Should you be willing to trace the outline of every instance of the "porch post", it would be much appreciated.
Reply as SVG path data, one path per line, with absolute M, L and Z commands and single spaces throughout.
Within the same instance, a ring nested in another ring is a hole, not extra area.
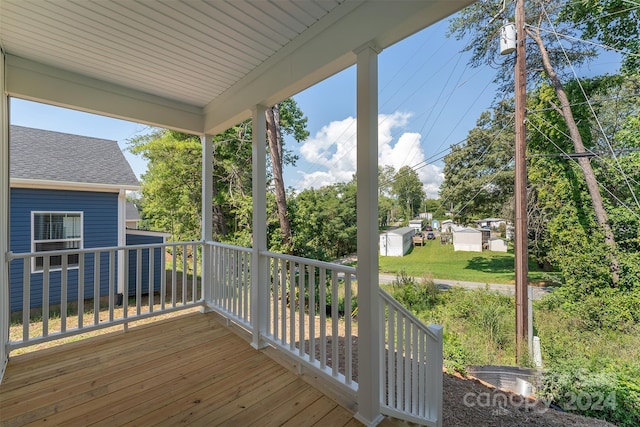
M 357 58 L 357 243 L 358 315 L 359 340 L 358 345 L 358 370 L 361 374 L 358 380 L 358 412 L 355 417 L 366 425 L 376 426 L 383 418 L 380 412 L 380 365 L 381 361 L 379 316 L 380 309 L 378 289 L 379 285 L 378 272 L 378 94 L 378 65 L 377 60 L 378 50 L 373 46 L 369 44 L 355 51 Z
M 0 381 L 1 383 L 8 359 L 7 345 L 9 340 L 9 285 L 9 276 L 8 272 L 9 264 L 7 254 L 9 250 L 10 235 L 9 218 L 9 196 L 10 190 L 9 175 L 9 129 L 8 98 L 6 92 L 5 58 L 4 53 L 0 47 L 0 170 Z
M 253 245 L 251 259 L 251 305 L 252 347 L 261 348 L 265 346 L 262 336 L 266 333 L 268 296 L 268 268 L 267 259 L 261 256 L 260 253 L 267 250 L 267 236 L 266 227 L 267 223 L 266 212 L 266 130 L 265 107 L 257 104 L 253 110 L 252 123 L 252 212 L 252 231 Z
M 202 198 L 201 196 L 202 210 L 201 214 L 202 222 L 201 227 L 203 246 L 202 252 L 201 275 L 201 284 L 204 301 L 204 306 L 203 310 L 206 310 L 207 304 L 211 302 L 212 292 L 212 286 L 210 272 L 210 261 L 211 249 L 206 242 L 212 241 L 212 200 L 213 178 L 212 174 L 213 148 L 213 139 L 211 135 L 206 135 L 201 137 L 202 151 Z

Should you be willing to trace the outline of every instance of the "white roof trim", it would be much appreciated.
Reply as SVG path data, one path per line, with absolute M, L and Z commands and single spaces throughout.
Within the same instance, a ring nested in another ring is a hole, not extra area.
M 157 231 L 144 230 L 134 229 L 126 229 L 126 234 L 136 235 L 149 236 L 161 236 L 167 238 L 171 236 L 171 234 L 169 233 Z
M 131 191 L 139 191 L 142 187 L 131 185 L 106 184 L 92 183 L 85 183 L 61 181 L 44 180 L 17 178 L 10 178 L 10 188 L 20 188 L 43 189 L 59 190 L 80 191 L 107 192 L 119 192 L 120 190 Z

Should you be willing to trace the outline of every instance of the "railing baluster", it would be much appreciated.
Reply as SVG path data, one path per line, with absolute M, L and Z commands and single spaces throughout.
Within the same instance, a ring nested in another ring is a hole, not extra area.
M 129 281 L 130 273 L 130 254 L 131 250 L 124 250 L 124 256 L 125 282 L 123 290 L 122 301 L 123 319 L 128 319 L 128 309 L 129 293 L 130 285 Z M 128 322 L 124 321 L 123 328 L 125 332 L 128 330 Z
M 182 305 L 186 304 L 187 300 L 188 278 L 188 247 L 185 243 L 183 246 L 183 261 L 182 284 Z
M 287 273 L 286 262 L 283 258 L 280 262 L 280 283 L 281 287 L 280 292 L 280 310 L 279 314 L 281 323 L 281 334 L 280 338 L 283 345 L 285 345 L 287 341 L 287 329 L 286 318 L 287 312 L 286 308 L 287 292 L 287 288 L 286 281 Z
M 395 312 L 394 307 L 388 306 L 388 340 L 387 365 L 388 389 L 388 399 L 387 404 L 393 407 L 396 405 L 396 381 L 395 377 L 396 369 L 396 357 L 395 320 Z
M 49 319 L 49 296 L 50 274 L 49 268 L 50 264 L 50 256 L 43 256 L 43 278 L 42 301 L 42 327 L 43 331 L 42 334 L 44 338 L 49 335 L 48 329 Z
M 63 254 L 62 258 L 61 273 L 61 279 L 60 314 L 60 332 L 62 333 L 66 332 L 67 326 L 67 305 L 68 297 L 67 293 L 68 273 L 68 256 Z
M 321 369 L 325 369 L 327 360 L 326 353 L 326 285 L 327 287 L 326 278 L 326 269 L 322 267 L 320 269 L 319 294 L 319 303 L 320 325 L 320 365 Z
M 195 243 L 192 246 L 193 259 L 192 257 L 192 279 L 191 283 L 192 287 L 192 296 L 190 302 L 194 302 L 198 300 L 197 291 L 197 285 L 198 263 L 198 248 Z
M 296 297 L 296 269 L 297 263 L 293 262 L 289 262 L 289 277 L 288 284 L 289 291 L 287 299 L 289 307 L 289 336 L 290 334 L 289 342 L 290 346 L 289 347 L 292 352 L 295 348 L 295 323 L 296 315 L 295 317 Z
M 339 361 L 339 297 L 337 271 L 332 269 L 331 276 L 331 314 L 332 336 L 331 342 L 332 362 L 332 374 L 335 378 L 338 375 Z
M 271 303 L 272 307 L 272 312 L 271 321 L 267 325 L 267 330 L 270 331 L 274 339 L 278 339 L 279 324 L 278 319 L 278 306 L 279 284 L 279 276 L 278 267 L 279 263 L 277 259 L 270 258 L 272 274 L 271 275 L 271 291 L 272 299 Z
M 411 372 L 412 376 L 411 385 L 411 407 L 409 410 L 415 413 L 418 406 L 418 384 L 421 382 L 418 368 L 420 361 L 418 357 L 418 325 L 412 325 L 411 332 L 411 347 L 413 355 L 411 358 Z
M 249 305 L 250 301 L 249 288 L 250 273 L 249 268 L 250 264 L 249 255 L 245 252 L 242 253 L 243 265 L 243 288 L 244 298 L 243 319 L 248 322 L 250 318 L 250 309 Z M 269 312 L 268 314 L 270 304 L 267 301 L 266 305 L 267 313 L 266 318 L 269 319 Z M 268 321 L 267 324 L 268 327 Z
M 142 299 L 142 248 L 137 248 L 136 251 L 136 279 L 135 277 L 136 285 L 136 315 L 141 315 Z
M 92 253 L 94 253 L 94 269 L 93 292 L 93 317 L 94 319 L 93 324 L 95 325 L 99 324 L 100 304 L 100 266 L 101 256 L 100 252 L 96 251 Z
M 109 320 L 111 323 L 114 319 L 115 299 L 115 292 L 116 294 L 115 285 L 115 276 L 116 266 L 115 259 L 116 261 L 117 252 L 112 249 L 109 253 L 109 293 L 108 297 L 109 301 Z
M 167 248 L 163 246 L 160 251 L 160 261 L 161 265 L 160 270 L 160 302 L 161 310 L 164 311 L 166 307 L 166 293 L 167 289 L 166 284 L 166 254 Z
M 404 329 L 405 333 L 404 346 L 404 350 L 402 355 L 404 360 L 404 383 L 405 387 L 404 394 L 404 407 L 405 411 L 410 412 L 411 394 L 411 359 L 410 361 L 411 353 L 410 347 L 411 339 L 411 328 L 407 318 L 403 316 Z
M 155 277 L 154 271 L 155 267 L 154 265 L 155 253 L 155 249 L 150 248 L 147 253 L 148 261 L 148 281 L 147 279 L 148 287 L 148 310 L 151 314 L 154 310 L 154 305 L 155 283 Z
M 298 309 L 299 313 L 298 320 L 299 325 L 298 340 L 298 353 L 301 358 L 304 356 L 305 346 L 305 340 L 306 336 L 305 331 L 305 281 L 306 271 L 307 265 L 300 263 L 299 266 L 298 291 L 298 298 L 299 302 Z
M 30 317 L 31 306 L 30 295 L 31 258 L 24 258 L 23 267 L 23 311 L 22 315 L 23 321 L 23 341 L 29 341 Z
M 352 342 L 351 338 L 352 334 L 352 319 L 351 312 L 352 314 L 351 297 L 352 292 L 351 289 L 351 275 L 347 273 L 345 275 L 345 297 L 344 295 L 345 303 L 345 338 L 344 336 L 345 342 L 345 380 L 347 384 L 351 384 L 352 380 Z
M 176 252 L 177 246 L 173 245 L 172 248 L 173 252 L 172 255 L 172 277 L 171 290 L 172 288 L 171 295 L 171 306 L 176 308 L 177 302 L 177 250 Z
M 315 332 L 315 316 L 316 318 L 315 303 L 316 299 L 315 296 L 316 288 L 315 283 L 316 277 L 315 273 L 316 267 L 310 265 L 309 270 L 309 279 L 308 283 L 309 293 L 309 342 L 308 356 L 309 362 L 313 362 L 315 359 Z
M 78 325 L 78 329 L 82 329 L 84 325 L 84 295 L 85 277 L 84 270 L 86 253 L 80 253 L 78 261 L 79 264 L 78 269 L 77 298 Z

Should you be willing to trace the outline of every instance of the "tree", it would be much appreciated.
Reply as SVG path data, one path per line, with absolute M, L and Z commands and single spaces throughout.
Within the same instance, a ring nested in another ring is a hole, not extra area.
M 147 172 L 142 175 L 142 196 L 144 200 L 144 216 L 154 230 L 170 231 L 172 241 L 200 240 L 201 172 L 201 152 L 199 139 L 174 131 L 155 130 L 152 133 L 135 138 L 129 142 L 129 148 L 132 153 L 142 155 L 148 162 Z
M 474 218 L 503 216 L 512 202 L 514 185 L 513 158 L 514 153 L 513 144 L 514 137 L 513 124 L 513 105 L 511 101 L 501 101 L 490 111 L 483 112 L 478 120 L 474 129 L 470 130 L 464 144 L 453 146 L 450 153 L 445 158 L 444 174 L 445 178 L 440 191 L 441 203 L 448 206 L 453 204 L 455 219 L 461 223 L 466 223 Z
M 155 129 L 149 134 L 129 140 L 129 150 L 142 156 L 148 161 L 148 168 L 142 179 L 145 217 L 155 229 L 172 231 L 174 241 L 200 239 L 201 203 L 201 142 L 199 137 L 168 130 Z M 213 142 L 214 155 L 213 160 L 212 198 L 213 238 L 249 247 L 252 242 L 252 186 L 251 158 L 252 154 L 252 127 L 250 121 L 246 121 L 214 137 Z M 278 215 L 269 215 L 269 219 L 284 216 L 287 220 L 284 231 L 289 223 L 282 174 L 282 165 L 295 162 L 296 158 L 283 147 L 282 134 L 291 135 L 298 141 L 307 137 L 306 119 L 293 100 L 286 100 L 271 110 L 278 126 L 272 121 L 269 129 L 274 137 L 269 140 L 275 154 L 270 163 L 275 197 L 268 197 L 268 209 Z M 284 247 L 282 242 L 277 242 L 274 236 L 281 234 L 283 223 L 278 224 L 268 223 L 268 236 L 271 249 Z M 286 250 L 292 250 L 290 245 L 284 245 Z
M 420 207 L 425 196 L 422 183 L 419 178 L 417 172 L 408 166 L 402 166 L 395 176 L 392 185 L 392 190 L 398 201 L 398 204 L 405 209 L 407 219 L 411 219 L 417 214 Z
M 270 155 L 276 205 L 284 250 L 288 252 L 292 251 L 292 234 L 287 205 L 285 187 L 283 176 L 283 166 L 287 163 L 295 163 L 296 159 L 284 150 L 283 132 L 292 136 L 298 142 L 307 138 L 309 134 L 306 128 L 307 120 L 293 99 L 288 99 L 267 109 L 265 113 L 269 151 Z
M 628 72 L 640 70 L 640 11 L 635 3 L 623 0 L 582 0 L 567 3 L 561 14 L 561 19 L 571 22 L 580 29 L 584 37 L 598 40 L 606 45 L 616 49 L 621 52 L 624 58 L 623 71 Z
M 340 183 L 318 189 L 307 189 L 298 194 L 292 201 L 292 218 L 294 245 L 298 255 L 316 259 L 329 261 L 355 252 L 357 239 L 356 216 L 356 183 L 353 179 L 350 183 Z
M 566 80 L 566 72 L 595 56 L 594 48 L 577 43 L 559 43 L 558 34 L 563 34 L 564 38 L 575 36 L 577 30 L 559 19 L 568 3 L 548 0 L 529 1 L 526 12 L 527 22 L 525 29 L 528 36 L 528 43 L 534 46 L 528 46 L 526 59 L 529 79 L 535 84 L 547 80 L 554 90 L 557 103 L 550 99 L 549 105 L 557 111 L 563 119 L 573 144 L 575 154 L 585 154 L 585 146 L 573 113 L 571 105 L 563 84 L 563 76 Z M 480 2 L 466 9 L 460 17 L 453 20 L 450 29 L 459 39 L 470 32 L 475 36 L 474 41 L 481 40 L 485 42 L 468 44 L 466 50 L 473 50 L 472 65 L 495 61 L 496 34 L 499 34 L 499 21 L 491 18 L 501 14 L 488 3 Z M 619 265 L 616 253 L 616 242 L 593 169 L 587 157 L 579 157 L 578 161 L 585 180 L 597 221 L 602 230 L 610 250 L 609 258 L 612 282 L 615 287 L 619 277 Z M 507 57 L 501 64 L 502 73 L 500 77 L 504 79 L 503 89 L 508 90 L 512 87 L 510 77 L 514 57 Z M 504 16 L 508 16 L 509 11 L 504 11 Z M 549 25 L 543 32 L 543 25 Z M 494 47 L 490 49 L 489 40 Z
M 392 196 L 392 185 L 396 172 L 394 167 L 389 165 L 383 166 L 378 165 L 378 186 L 379 190 L 378 203 L 378 223 L 380 228 L 386 227 L 390 222 L 395 220 L 395 202 Z

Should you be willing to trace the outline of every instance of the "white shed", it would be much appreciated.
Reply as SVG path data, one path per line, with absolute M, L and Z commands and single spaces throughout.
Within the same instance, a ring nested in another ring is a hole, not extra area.
M 424 227 L 424 221 L 421 219 L 414 219 L 409 221 L 409 227 L 415 229 L 416 233 L 422 231 Z
M 490 251 L 503 252 L 507 252 L 508 249 L 506 241 L 503 239 L 497 238 L 493 238 L 488 240 L 488 247 Z
M 454 222 L 451 220 L 445 220 L 441 222 L 441 231 L 447 233 L 453 232 L 452 231 L 454 226 Z
M 380 235 L 380 240 L 379 247 L 381 256 L 404 256 L 409 251 L 412 246 L 412 238 L 415 234 L 415 229 L 411 227 L 403 227 L 385 232 Z
M 480 230 L 469 228 L 461 228 L 457 229 L 453 228 L 453 239 L 454 251 L 467 251 L 482 252 L 482 233 Z

